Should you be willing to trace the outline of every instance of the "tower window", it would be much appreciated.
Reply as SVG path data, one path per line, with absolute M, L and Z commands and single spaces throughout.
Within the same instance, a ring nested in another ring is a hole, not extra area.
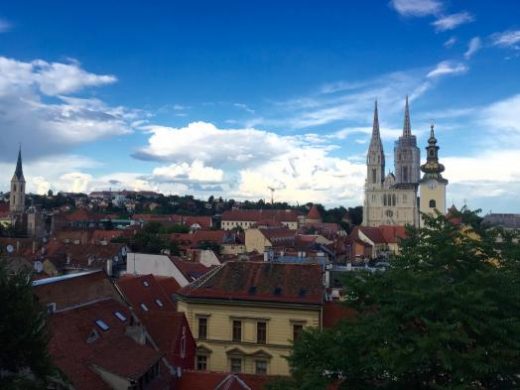
M 383 196 L 383 202 L 384 206 L 387 206 L 387 196 L 385 193 Z
M 396 204 L 396 196 L 394 193 L 392 196 L 392 205 L 395 206 Z
M 376 169 L 372 169 L 372 182 L 375 183 L 376 183 Z
M 404 166 L 406 167 L 403 167 L 403 182 L 407 182 L 408 180 L 408 167 Z
M 432 200 L 429 201 L 429 207 L 431 208 L 435 208 L 436 206 L 436 201 L 432 199 Z

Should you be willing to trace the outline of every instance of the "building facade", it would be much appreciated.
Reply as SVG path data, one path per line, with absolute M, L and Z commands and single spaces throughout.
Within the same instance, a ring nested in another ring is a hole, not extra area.
M 406 98 L 403 132 L 395 144 L 394 151 L 394 173 L 390 172 L 385 176 L 385 156 L 380 134 L 377 101 L 375 105 L 373 126 L 370 144 L 367 156 L 367 175 L 365 185 L 365 195 L 363 211 L 363 225 L 367 226 L 419 224 L 419 207 L 417 195 L 420 176 L 420 151 L 417 145 L 416 136 L 412 134 L 410 120 L 408 98 Z
M 195 368 L 199 370 L 218 371 L 264 375 L 290 375 L 288 362 L 285 357 L 290 354 L 293 342 L 305 327 L 321 328 L 322 309 L 324 293 L 323 278 L 319 265 L 281 264 L 262 262 L 228 262 L 197 281 L 179 290 L 177 296 L 177 309 L 185 315 L 196 340 L 197 346 Z

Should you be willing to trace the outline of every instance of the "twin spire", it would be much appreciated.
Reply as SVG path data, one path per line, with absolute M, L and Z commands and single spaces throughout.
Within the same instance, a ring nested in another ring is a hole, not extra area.
M 18 179 L 22 179 L 23 177 L 22 159 L 21 152 L 21 144 L 20 146 L 18 156 L 17 163 L 15 171 L 15 175 L 17 178 Z
M 409 109 L 408 95 L 406 96 L 405 105 L 404 121 L 403 130 L 403 137 L 408 137 L 412 136 L 411 129 L 411 125 Z M 378 111 L 377 100 L 376 98 L 375 103 L 372 134 L 372 138 L 380 138 L 380 130 L 378 116 Z

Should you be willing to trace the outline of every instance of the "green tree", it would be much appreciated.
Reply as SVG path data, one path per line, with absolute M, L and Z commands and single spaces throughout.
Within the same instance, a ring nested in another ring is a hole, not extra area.
M 391 268 L 385 272 L 371 273 L 353 273 L 346 276 L 346 305 L 356 310 L 356 318 L 343 321 L 334 328 L 322 331 L 314 330 L 304 332 L 295 345 L 289 360 L 293 373 L 293 380 L 284 388 L 313 389 L 325 388 L 329 383 L 337 383 L 341 389 L 511 389 L 520 387 L 520 274 L 519 235 L 492 230 L 486 230 L 477 235 L 470 229 L 455 226 L 440 215 L 436 218 L 426 217 L 426 227 L 421 229 L 410 228 L 408 238 L 402 242 L 402 253 L 394 259 Z M 270 387 L 276 389 L 276 383 Z
M 10 273 L 3 260 L 0 261 L 0 389 L 33 389 L 45 388 L 50 378 L 56 375 L 56 371 L 53 367 L 47 349 L 49 334 L 46 320 L 47 316 L 45 308 L 41 307 L 34 296 L 29 272 L 25 271 Z

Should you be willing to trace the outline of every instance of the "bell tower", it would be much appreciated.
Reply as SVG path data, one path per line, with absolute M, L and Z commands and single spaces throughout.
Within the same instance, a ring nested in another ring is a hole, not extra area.
M 21 148 L 20 146 L 16 168 L 13 176 L 11 181 L 10 194 L 10 213 L 14 219 L 19 220 L 19 217 L 24 213 L 25 209 L 25 184 L 26 184 L 23 172 L 22 163 Z
M 435 216 L 437 211 L 442 214 L 446 214 L 446 187 L 449 181 L 442 177 L 442 173 L 445 169 L 443 165 L 439 163 L 438 154 L 439 146 L 437 146 L 437 140 L 434 133 L 434 126 L 431 125 L 430 135 L 426 149 L 427 153 L 427 162 L 421 166 L 421 170 L 425 173 L 420 181 L 420 212 L 433 216 Z M 421 227 L 423 224 L 423 220 L 421 216 Z

